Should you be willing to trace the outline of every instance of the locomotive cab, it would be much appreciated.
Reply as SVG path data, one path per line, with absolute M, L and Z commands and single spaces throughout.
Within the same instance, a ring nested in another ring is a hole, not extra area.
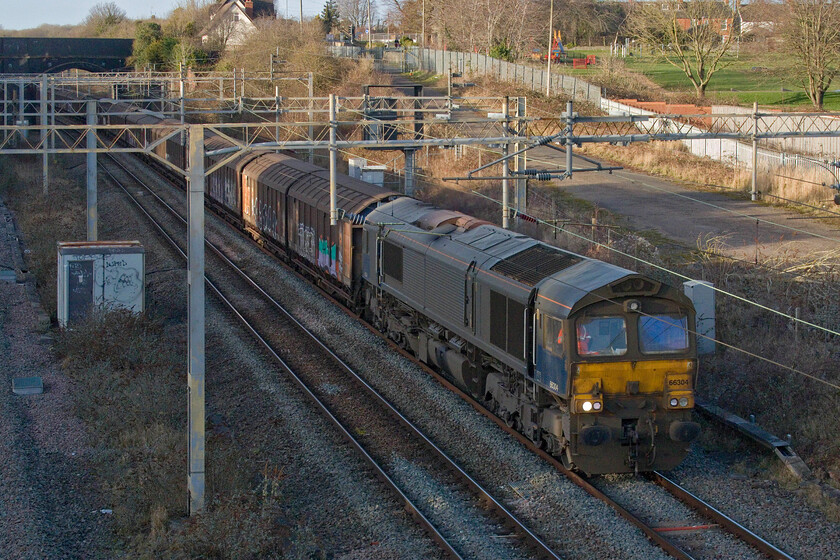
M 600 289 L 592 290 L 569 306 L 557 297 L 538 297 L 534 318 L 534 381 L 555 395 L 562 418 L 561 436 L 551 443 L 567 464 L 590 474 L 674 468 L 685 457 L 689 443 L 699 435 L 699 425 L 691 420 L 697 369 L 696 342 L 693 334 L 694 312 L 689 300 L 675 289 L 647 278 L 637 277 L 620 280 Z

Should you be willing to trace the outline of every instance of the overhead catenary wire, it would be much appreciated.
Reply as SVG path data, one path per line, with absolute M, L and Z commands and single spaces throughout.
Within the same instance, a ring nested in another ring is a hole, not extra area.
M 785 370 L 805 377 L 837 390 L 840 391 L 840 384 L 835 383 L 821 378 L 815 375 L 766 357 L 760 355 L 756 353 L 698 332 L 694 329 L 680 326 L 679 328 L 698 337 L 703 338 L 722 345 L 735 351 L 760 360 Z M 592 295 L 598 298 L 599 300 L 617 305 L 621 304 L 618 300 L 601 295 L 554 277 L 548 276 L 545 281 L 560 284 L 588 295 Z M 660 318 L 642 311 L 638 311 L 638 315 L 650 318 L 656 321 L 664 323 L 670 326 L 674 326 L 674 323 Z M 485 250 L 477 249 L 477 252 L 490 256 Z M 411 225 L 407 222 L 402 223 L 406 225 Z M 498 202 L 494 199 L 489 199 Z
M 836 389 L 840 389 L 840 385 L 821 379 L 814 375 L 738 347 L 695 332 L 690 330 L 696 335 L 713 341 L 734 350 L 829 386 Z M 622 255 L 626 257 L 684 279 L 691 280 L 691 278 L 646 260 L 624 252 L 586 237 L 567 230 L 563 230 L 569 235 Z M 719 288 L 714 286 L 714 290 L 728 296 L 786 318 L 812 327 L 834 335 L 840 335 L 835 331 L 797 318 Z M 697 202 L 718 208 L 739 215 L 745 214 L 736 212 L 677 193 L 670 193 Z M 501 203 L 497 200 L 477 191 L 463 189 L 465 191 L 489 200 L 499 205 Z M 657 188 L 640 181 L 629 180 L 660 191 L 671 192 L 664 189 Z M 539 223 L 551 226 L 544 219 L 534 218 Z M 265 122 L 272 123 L 267 119 L 263 118 Z M 787 229 L 797 230 L 789 227 Z
M 828 328 L 790 315 L 720 288 L 712 286 L 715 291 L 785 318 L 789 320 L 803 324 L 832 335 L 836 336 L 840 336 L 840 332 Z M 693 280 L 695 279 L 647 260 L 630 254 L 582 235 L 574 233 L 568 230 L 563 230 L 569 235 L 580 239 L 639 262 L 656 269 L 673 275 L 685 280 Z M 472 192 L 476 195 L 491 201 L 497 204 L 501 204 L 499 201 L 485 194 L 473 190 Z M 551 226 L 552 225 L 542 219 L 534 217 L 538 222 L 544 225 Z
M 840 241 L 840 239 L 836 239 L 771 221 L 756 217 L 704 201 L 685 195 L 654 186 L 625 175 L 628 180 L 658 191 L 668 193 L 736 215 L 756 220 L 801 233 L 833 241 Z M 791 320 L 836 336 L 840 336 L 840 332 L 828 328 L 785 313 L 717 287 L 712 286 L 715 291 L 743 302 L 760 308 Z M 674 275 L 685 280 L 693 280 L 693 278 L 621 251 L 612 247 L 602 244 L 580 235 L 569 232 L 569 234 L 615 252 L 644 264 Z M 477 191 L 471 190 L 470 192 L 493 201 L 494 203 L 501 204 L 500 202 Z M 535 218 L 545 225 L 551 225 L 543 220 Z M 492 150 L 481 148 L 485 151 Z
M 753 216 L 708 202 L 652 185 L 625 175 L 628 180 L 654 190 L 674 195 L 694 202 L 712 207 L 731 214 L 755 220 L 807 235 L 840 242 L 840 239 L 836 239 Z M 711 286 L 714 291 L 780 316 L 794 322 L 799 323 L 835 336 L 840 336 L 840 332 L 828 328 L 793 316 L 725 290 L 715 286 Z M 693 278 L 633 255 L 624 252 L 581 235 L 565 230 L 568 234 L 609 250 L 631 259 L 686 280 L 693 280 Z M 476 195 L 486 198 L 497 204 L 502 204 L 493 198 L 473 190 L 461 189 L 465 192 L 471 192 Z M 534 218 L 540 223 L 551 226 L 542 219 Z M 487 148 L 479 148 L 483 151 L 496 153 Z M 360 110 L 350 109 L 351 113 L 360 113 Z M 432 137 L 428 134 L 420 133 L 425 137 Z M 342 150 L 345 154 L 349 152 Z
M 840 390 L 840 385 L 821 378 L 815 375 L 755 353 L 751 351 L 700 333 L 691 329 L 685 329 L 697 336 L 714 342 L 738 352 L 808 378 L 835 389 Z M 613 250 L 625 256 L 631 257 L 633 256 L 600 243 L 584 236 L 564 230 L 570 235 L 608 249 Z M 776 311 L 727 292 L 722 292 L 735 298 L 779 314 L 792 320 L 797 318 Z M 659 269 L 679 276 L 690 281 L 692 279 L 641 259 L 636 259 Z M 592 293 L 575 286 L 552 278 L 553 281 L 558 282 L 570 287 L 588 293 Z M 499 204 L 500 202 L 482 193 L 471 191 L 475 194 Z M 840 334 L 806 322 L 804 323 L 827 331 L 833 334 Z M 619 303 L 603 296 L 598 296 L 602 300 L 614 303 Z M 550 225 L 540 219 L 536 219 L 542 224 Z M 642 313 L 642 315 L 650 316 Z

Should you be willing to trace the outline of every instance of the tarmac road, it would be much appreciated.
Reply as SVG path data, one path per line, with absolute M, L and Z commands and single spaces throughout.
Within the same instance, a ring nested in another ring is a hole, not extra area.
M 669 240 L 690 249 L 696 248 L 700 238 L 718 237 L 723 241 L 722 249 L 732 257 L 748 260 L 785 256 L 799 260 L 811 260 L 824 256 L 840 257 L 840 215 L 833 218 L 838 225 L 828 224 L 778 206 L 771 206 L 719 192 L 705 191 L 633 171 L 621 170 L 611 172 L 588 172 L 575 174 L 573 178 L 562 181 L 558 186 L 574 196 L 603 208 L 623 218 L 624 225 L 634 230 L 654 230 Z M 528 151 L 528 168 L 565 169 L 565 154 L 544 146 Z M 393 85 L 404 86 L 413 83 L 403 75 L 392 74 Z M 423 95 L 445 95 L 444 91 L 425 87 Z M 575 157 L 575 167 L 592 167 L 590 163 Z M 463 118 L 481 116 L 463 110 Z M 834 193 L 826 189 L 826 199 Z M 829 209 L 840 214 L 840 207 Z M 456 120 L 459 110 L 452 114 Z
M 782 207 L 766 205 L 720 192 L 702 191 L 683 185 L 628 170 L 620 170 L 609 174 L 605 172 L 576 173 L 572 179 L 563 181 L 559 187 L 576 197 L 590 202 L 624 218 L 628 227 L 635 230 L 653 230 L 681 245 L 696 249 L 699 238 L 721 237 L 731 256 L 748 260 L 764 257 L 786 256 L 810 259 L 840 250 L 840 220 L 836 226 L 818 221 Z M 564 156 L 552 150 L 535 149 L 535 159 L 543 161 L 547 158 L 561 166 L 566 166 L 560 159 Z M 586 162 L 575 158 L 575 167 L 592 167 Z M 537 168 L 537 161 L 529 161 L 529 168 Z

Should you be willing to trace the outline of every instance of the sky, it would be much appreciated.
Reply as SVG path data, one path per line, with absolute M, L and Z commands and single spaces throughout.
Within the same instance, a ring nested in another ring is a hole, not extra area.
M 0 25 L 3 29 L 12 30 L 35 28 L 43 24 L 72 25 L 81 23 L 93 6 L 107 0 L 39 0 L 30 5 L 38 9 L 28 9 L 26 3 L 22 3 L 18 0 L 0 0 Z M 134 19 L 147 18 L 151 16 L 164 17 L 179 4 L 179 0 L 112 0 L 127 12 L 128 17 Z M 278 15 L 284 15 L 287 4 L 290 17 L 297 18 L 300 10 L 300 0 L 276 0 Z M 320 12 L 325 0 L 303 0 L 303 9 L 304 17 L 312 17 Z

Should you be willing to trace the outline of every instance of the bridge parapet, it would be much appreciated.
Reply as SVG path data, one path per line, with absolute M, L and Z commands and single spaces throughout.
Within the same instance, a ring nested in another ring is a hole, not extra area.
M 75 68 L 95 72 L 108 72 L 125 68 L 132 53 L 133 39 L 69 38 L 0 38 L 0 74 L 30 74 L 53 73 Z

